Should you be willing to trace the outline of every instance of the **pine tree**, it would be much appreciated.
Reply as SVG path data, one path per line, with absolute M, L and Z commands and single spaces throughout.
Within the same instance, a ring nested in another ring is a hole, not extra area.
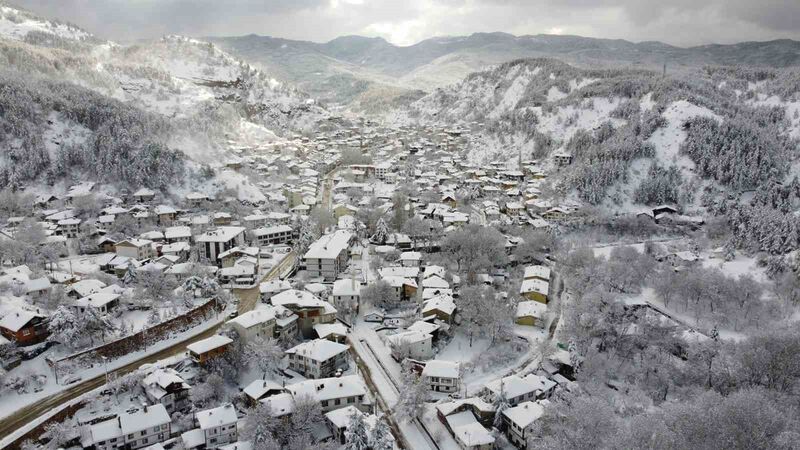
M 394 446 L 394 439 L 392 435 L 388 424 L 384 416 L 381 416 L 377 421 L 370 434 L 369 444 L 372 450 L 393 450 Z
M 126 271 L 122 280 L 127 286 L 136 282 L 137 276 L 135 269 L 132 264 L 129 263 L 126 269 Z
M 387 225 L 383 218 L 379 218 L 376 224 L 375 228 L 375 232 L 370 240 L 376 244 L 381 245 L 385 244 L 389 234 L 389 230 Z
M 345 439 L 346 443 L 344 447 L 345 450 L 367 450 L 369 447 L 369 440 L 367 426 L 366 422 L 362 413 L 355 409 L 350 414 L 348 426 L 345 432 Z

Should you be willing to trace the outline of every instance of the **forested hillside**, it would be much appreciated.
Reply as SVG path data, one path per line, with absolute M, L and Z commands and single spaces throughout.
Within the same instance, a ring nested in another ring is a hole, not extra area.
M 228 136 L 244 128 L 259 127 L 271 133 L 274 139 L 308 129 L 326 113 L 305 95 L 276 81 L 264 73 L 224 53 L 211 44 L 178 36 L 168 36 L 155 41 L 126 47 L 102 40 L 74 26 L 52 21 L 3 5 L 0 11 L 0 140 L 10 150 L 3 155 L 3 166 L 0 170 L 0 186 L 20 187 L 28 181 L 54 183 L 61 179 L 79 180 L 84 177 L 119 185 L 164 187 L 169 182 L 173 184 L 199 164 L 220 164 L 226 157 Z

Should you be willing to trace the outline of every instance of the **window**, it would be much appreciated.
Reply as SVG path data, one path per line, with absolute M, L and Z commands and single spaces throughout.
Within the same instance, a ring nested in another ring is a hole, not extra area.
M 28 329 L 23 329 L 22 331 L 22 335 L 25 336 L 31 335 L 30 334 L 30 330 Z
M 335 405 L 337 405 L 337 406 L 341 404 L 341 400 L 340 399 L 336 399 L 335 401 Z
M 347 399 L 347 403 L 350 404 L 350 403 L 354 403 L 355 400 L 354 397 L 348 397 Z
M 141 437 L 142 436 L 145 436 L 146 434 L 146 430 L 144 430 L 140 432 Z

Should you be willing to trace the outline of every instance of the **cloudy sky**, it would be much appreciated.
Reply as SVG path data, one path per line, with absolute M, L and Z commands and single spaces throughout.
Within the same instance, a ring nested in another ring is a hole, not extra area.
M 103 37 L 123 41 L 172 34 L 199 36 L 258 34 L 323 42 L 338 36 L 354 34 L 383 37 L 397 45 L 408 45 L 430 37 L 446 35 L 462 35 L 477 32 L 503 31 L 519 35 L 545 33 L 628 39 L 633 41 L 658 40 L 679 46 L 786 38 L 800 39 L 800 0 L 443 0 L 10 0 L 15 4 L 44 15 L 57 17 L 77 24 Z

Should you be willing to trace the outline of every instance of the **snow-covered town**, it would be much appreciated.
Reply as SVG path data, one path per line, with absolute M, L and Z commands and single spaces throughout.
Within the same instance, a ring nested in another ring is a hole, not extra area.
M 468 36 L 435 36 L 404 46 L 384 40 L 383 22 L 320 42 L 247 34 L 252 28 L 197 28 L 187 37 L 170 22 L 155 36 L 130 33 L 116 42 L 66 21 L 104 16 L 109 10 L 74 0 L 50 8 L 47 1 L 19 0 L 33 11 L 0 0 L 0 448 L 27 450 L 345 450 L 800 449 L 800 251 L 800 42 L 789 40 L 695 47 L 551 34 L 474 33 Z M 298 29 L 316 28 L 308 19 L 350 7 L 361 12 L 386 0 L 333 0 L 315 9 L 302 2 L 262 17 L 305 11 Z M 484 2 L 439 6 L 459 18 Z M 192 20 L 150 1 L 147 12 Z M 146 14 L 119 0 L 113 14 Z M 532 12 L 516 1 L 494 7 Z M 228 17 L 227 6 L 216 6 L 208 15 Z

